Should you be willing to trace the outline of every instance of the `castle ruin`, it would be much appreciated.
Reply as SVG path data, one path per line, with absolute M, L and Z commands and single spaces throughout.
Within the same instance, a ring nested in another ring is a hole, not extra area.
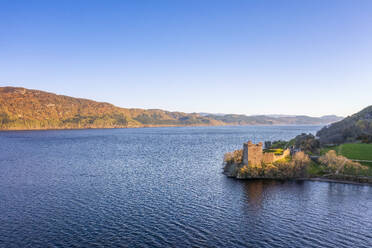
M 243 164 L 246 165 L 251 165 L 258 166 L 262 164 L 263 163 L 267 164 L 268 163 L 272 163 L 276 161 L 284 158 L 290 155 L 290 150 L 288 149 L 284 150 L 282 154 L 277 154 L 274 152 L 264 152 L 263 150 L 263 146 L 262 142 L 257 143 L 259 144 L 254 144 L 250 141 L 247 141 L 249 142 L 243 144 Z

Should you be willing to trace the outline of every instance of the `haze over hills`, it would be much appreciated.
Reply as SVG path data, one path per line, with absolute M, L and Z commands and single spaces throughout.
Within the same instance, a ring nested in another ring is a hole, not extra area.
M 204 113 L 202 114 L 194 113 L 172 112 L 158 109 L 143 109 L 121 108 L 108 103 L 54 94 L 42 91 L 15 87 L 0 87 L 0 129 L 5 130 L 36 129 L 58 129 L 81 128 L 115 128 L 138 127 L 161 126 L 206 126 L 229 125 L 277 125 L 300 124 L 317 124 L 319 125 L 328 124 L 342 119 L 342 117 L 334 116 L 315 117 L 303 116 L 252 116 L 228 114 L 212 114 Z
M 230 125 L 286 125 L 286 124 L 290 125 L 295 124 L 299 125 L 304 124 L 310 124 L 308 125 L 315 124 L 327 124 L 335 122 L 340 120 L 343 118 L 333 115 L 329 115 L 321 117 L 311 117 L 303 115 L 285 116 L 256 115 L 252 116 L 232 114 L 218 115 L 210 114 L 205 116 L 213 119 L 221 121 Z

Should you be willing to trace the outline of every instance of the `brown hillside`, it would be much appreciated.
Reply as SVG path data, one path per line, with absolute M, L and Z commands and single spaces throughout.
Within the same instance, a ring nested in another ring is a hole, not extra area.
M 260 115 L 262 116 L 230 115 L 232 114 L 222 115 L 172 112 L 156 109 L 145 110 L 143 109 L 136 109 L 120 108 L 108 103 L 98 102 L 90 100 L 59 95 L 42 91 L 22 88 L 10 87 L 0 87 L 0 130 L 41 129 L 96 128 L 116 128 L 133 127 L 156 126 L 194 126 L 233 125 L 288 125 L 317 124 L 315 125 L 327 124 L 342 119 L 341 117 L 333 116 L 316 117 L 302 116 L 285 116 L 279 117 Z
M 76 128 L 106 128 L 129 127 L 172 125 L 222 125 L 222 122 L 195 114 L 189 114 L 178 112 L 171 112 L 160 110 L 127 109 L 117 107 L 111 104 L 84 99 L 58 95 L 37 90 L 31 90 L 23 88 L 7 87 L 0 87 L 0 129 L 31 129 Z

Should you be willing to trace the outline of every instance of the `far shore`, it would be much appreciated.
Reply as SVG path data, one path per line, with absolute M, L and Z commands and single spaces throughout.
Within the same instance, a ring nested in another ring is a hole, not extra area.
M 16 129 L 0 129 L 0 132 L 5 131 L 38 131 L 57 130 L 82 130 L 101 129 L 126 129 L 145 128 L 165 127 L 198 127 L 213 126 L 211 125 L 145 125 L 141 126 L 137 126 L 117 127 L 93 127 L 73 128 L 36 128 L 22 129 L 24 128 Z M 220 126 L 226 126 L 224 125 L 217 125 Z
M 95 127 L 73 128 L 35 128 L 23 129 L 25 128 L 15 129 L 12 128 L 8 129 L 0 129 L 0 132 L 15 131 L 37 131 L 58 130 L 80 130 L 101 129 L 123 129 L 142 128 L 146 128 L 167 127 L 229 127 L 258 126 L 263 127 L 268 126 L 272 127 L 273 126 L 322 126 L 325 124 L 276 124 L 270 125 L 266 124 L 252 125 L 235 125 L 231 124 L 227 125 L 210 125 L 198 124 L 195 124 L 191 125 L 144 125 L 138 126 L 116 127 Z

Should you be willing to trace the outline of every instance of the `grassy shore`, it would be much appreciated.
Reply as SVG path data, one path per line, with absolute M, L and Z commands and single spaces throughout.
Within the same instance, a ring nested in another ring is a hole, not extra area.
M 334 150 L 338 153 L 337 154 L 353 160 L 357 160 L 360 164 L 370 167 L 369 168 L 366 175 L 368 176 L 372 176 L 372 162 L 366 162 L 368 161 L 372 161 L 372 144 L 354 143 L 345 143 L 347 144 L 343 144 L 336 146 L 324 148 L 320 151 L 322 155 L 326 153 L 330 150 Z
M 344 144 L 337 146 L 324 148 L 321 152 L 323 154 L 330 150 L 335 150 L 338 154 L 346 157 L 350 159 L 368 160 L 372 160 L 372 144 L 352 143 L 346 143 L 348 144 Z
M 340 155 L 341 155 L 354 160 L 361 160 L 372 161 L 372 144 L 352 143 L 348 143 L 346 144 L 342 144 L 338 146 L 329 147 L 321 149 L 321 154 L 323 155 L 324 154 L 330 150 L 335 150 L 339 156 Z M 360 163 L 368 166 L 372 166 L 372 162 L 362 162 Z

